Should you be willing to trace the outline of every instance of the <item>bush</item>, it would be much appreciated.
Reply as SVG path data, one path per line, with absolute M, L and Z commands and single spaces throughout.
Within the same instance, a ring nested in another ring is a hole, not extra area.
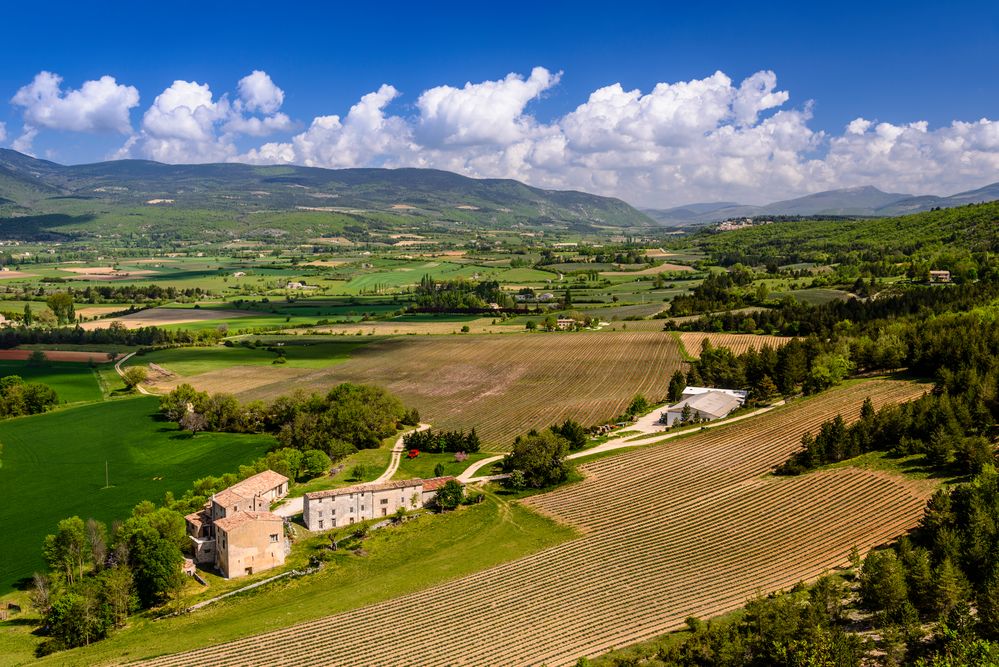
M 565 460 L 569 450 L 569 445 L 567 440 L 549 430 L 541 433 L 532 430 L 525 436 L 518 436 L 511 451 L 503 460 L 503 470 L 512 474 L 515 470 L 522 473 L 525 487 L 542 488 L 561 483 L 568 478 L 569 468 Z

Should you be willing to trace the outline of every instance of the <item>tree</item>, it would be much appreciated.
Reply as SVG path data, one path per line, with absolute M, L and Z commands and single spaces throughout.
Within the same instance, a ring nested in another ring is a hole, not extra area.
M 88 518 L 85 525 L 86 537 L 87 542 L 90 552 L 90 560 L 99 571 L 104 565 L 107 554 L 107 531 L 106 527 L 103 523 L 92 518 Z
M 571 450 L 578 450 L 584 448 L 587 442 L 587 437 L 586 432 L 582 425 L 575 421 L 567 418 L 561 425 L 551 427 L 551 430 L 558 435 L 566 439 Z
M 197 432 L 206 430 L 207 426 L 207 421 L 201 413 L 191 411 L 184 414 L 181 419 L 179 425 L 182 430 L 190 432 L 193 437 Z
M 64 594 L 55 600 L 46 618 L 46 623 L 52 636 L 58 638 L 68 646 L 73 647 L 86 645 L 105 636 L 110 628 L 108 616 L 101 613 L 98 601 L 89 588 L 83 588 L 80 593 L 73 592 Z
M 128 390 L 134 390 L 136 387 L 147 379 L 148 373 L 146 369 L 140 366 L 131 366 L 122 373 L 122 380 Z
M 933 604 L 939 620 L 946 620 L 951 611 L 955 609 L 965 596 L 963 581 L 959 571 L 949 558 L 944 558 L 938 567 L 934 570 Z
M 71 294 L 64 292 L 57 292 L 46 298 L 46 303 L 57 319 L 58 324 L 63 325 L 67 324 L 75 320 L 75 312 L 73 298 Z
M 464 498 L 464 486 L 456 480 L 452 479 L 444 483 L 434 496 L 434 504 L 439 508 L 446 511 L 455 509 L 459 506 Z
M 26 326 L 31 326 L 33 322 L 33 315 L 30 303 L 25 303 L 23 314 L 23 321 Z
M 683 392 L 687 385 L 686 380 L 682 372 L 678 370 L 675 371 L 670 380 L 668 390 L 668 399 L 670 403 L 675 403 L 681 401 Z
M 48 359 L 44 351 L 40 349 L 36 349 L 31 352 L 28 358 L 27 363 L 33 366 L 37 366 L 45 364 L 48 360 Z
M 532 430 L 525 436 L 517 436 L 511 451 L 503 460 L 503 468 L 505 472 L 519 471 L 523 474 L 525 485 L 534 488 L 542 488 L 563 482 L 568 476 L 569 468 L 564 460 L 570 448 L 566 439 L 548 430 L 541 433 Z
M 632 400 L 627 410 L 627 416 L 633 416 L 644 414 L 650 410 L 651 405 L 647 399 L 641 394 L 637 394 Z
M 312 449 L 304 451 L 301 467 L 301 472 L 306 476 L 310 478 L 322 475 L 329 471 L 332 465 L 330 457 L 325 453 L 319 450 Z
M 42 616 L 46 615 L 51 607 L 52 597 L 52 583 L 49 575 L 42 573 L 35 572 L 33 575 L 31 588 L 29 590 L 29 600 L 33 608 Z
M 445 469 L 443 463 L 437 463 L 434 468 L 434 472 L 433 473 L 434 477 L 440 477 L 444 476 Z
M 207 398 L 207 394 L 198 391 L 190 384 L 184 383 L 179 385 L 173 390 L 161 397 L 160 402 L 160 412 L 171 421 L 179 422 L 190 409 L 198 410 L 203 404 Z
M 909 601 L 904 568 L 893 551 L 873 551 L 866 556 L 860 578 L 860 591 L 862 603 L 868 610 L 881 613 L 885 620 L 898 620 Z
M 136 593 L 142 606 L 148 608 L 164 602 L 183 585 L 181 567 L 183 557 L 180 550 L 176 544 L 162 537 L 148 523 L 139 521 L 129 536 L 130 565 L 134 576 Z
M 752 393 L 756 402 L 760 404 L 769 404 L 779 393 L 777 386 L 768 375 L 763 375 L 755 387 Z
M 525 329 L 529 331 L 533 331 L 537 329 L 537 325 L 535 321 L 533 320 L 528 320 L 525 325 Z
M 88 549 L 84 522 L 77 515 L 60 521 L 57 527 L 57 533 L 46 537 L 43 544 L 43 554 L 51 569 L 63 572 L 69 584 L 83 577 L 83 568 Z
M 134 586 L 134 578 L 130 569 L 124 564 L 119 564 L 105 571 L 102 578 L 102 599 L 110 606 L 113 623 L 116 627 L 123 627 L 129 614 L 134 611 L 138 604 Z

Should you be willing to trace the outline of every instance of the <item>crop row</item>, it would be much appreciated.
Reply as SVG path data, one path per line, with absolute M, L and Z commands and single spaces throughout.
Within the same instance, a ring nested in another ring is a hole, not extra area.
M 629 332 L 625 333 L 596 333 L 433 337 L 407 337 L 369 345 L 347 362 L 291 380 L 287 388 L 302 386 L 321 390 L 342 381 L 368 382 L 382 385 L 421 411 L 424 418 L 442 429 L 475 427 L 487 446 L 506 449 L 515 436 L 531 428 L 542 428 L 571 417 L 585 424 L 599 423 L 622 413 L 637 392 L 654 399 L 664 397 L 671 372 L 684 366 L 676 339 L 663 332 Z M 280 394 L 282 385 L 273 385 L 267 391 Z
M 703 340 L 707 338 L 713 347 L 728 347 L 734 354 L 739 355 L 744 353 L 751 349 L 760 350 L 766 345 L 776 349 L 782 346 L 793 338 L 788 337 L 765 335 L 721 333 L 683 332 L 678 334 L 686 351 L 690 356 L 699 357 Z
M 866 394 L 879 404 L 915 397 L 923 388 L 910 384 L 874 380 L 862 387 L 841 389 L 745 422 L 587 464 L 585 481 L 527 501 L 541 511 L 580 526 L 583 538 L 405 597 L 225 645 L 156 660 L 154 664 L 396 665 L 403 664 L 569 664 L 581 655 L 591 655 L 676 628 L 691 614 L 706 616 L 730 610 L 756 592 L 786 587 L 842 563 L 853 545 L 865 550 L 902 532 L 918 519 L 929 489 L 887 474 L 855 469 L 830 470 L 785 480 L 760 476 L 795 447 L 802 433 L 840 412 L 854 416 Z

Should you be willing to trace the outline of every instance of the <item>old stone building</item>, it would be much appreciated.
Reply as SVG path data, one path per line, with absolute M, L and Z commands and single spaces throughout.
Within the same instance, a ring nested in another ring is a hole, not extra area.
M 392 516 L 400 508 L 411 510 L 422 508 L 431 501 L 439 488 L 453 476 L 428 479 L 392 480 L 384 482 L 363 484 L 305 494 L 303 502 L 303 520 L 308 530 L 321 531 L 370 519 Z
M 242 511 L 214 522 L 216 534 L 216 565 L 223 576 L 229 578 L 248 575 L 282 565 L 286 555 L 283 520 L 270 512 Z
M 288 478 L 268 469 L 213 495 L 201 511 L 186 516 L 187 533 L 192 542 L 193 561 L 198 564 L 212 564 L 227 577 L 242 576 L 250 572 L 257 572 L 283 563 L 287 549 L 282 520 L 269 512 L 270 504 L 288 493 Z M 276 543 L 271 539 L 276 534 Z M 277 521 L 277 531 L 273 528 Z

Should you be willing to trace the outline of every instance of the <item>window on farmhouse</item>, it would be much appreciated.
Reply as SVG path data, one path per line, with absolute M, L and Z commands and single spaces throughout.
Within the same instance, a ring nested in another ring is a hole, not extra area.
M 279 535 L 277 534 L 270 534 L 270 542 L 273 543 L 277 543 L 278 541 Z
M 388 499 L 381 499 L 379 504 L 386 505 L 389 503 Z
M 324 527 L 324 522 L 323 520 L 319 520 L 318 524 L 320 529 L 323 529 Z

